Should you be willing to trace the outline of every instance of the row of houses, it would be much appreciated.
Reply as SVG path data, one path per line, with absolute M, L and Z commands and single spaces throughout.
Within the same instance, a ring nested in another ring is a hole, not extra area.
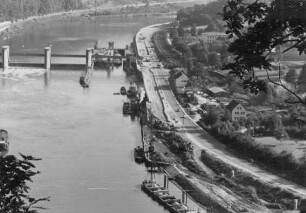
M 240 102 L 236 100 L 232 100 L 226 107 L 229 112 L 231 116 L 232 121 L 236 121 L 242 118 L 246 118 L 247 114 L 247 111 Z M 176 69 L 176 72 L 174 76 L 175 80 L 175 84 L 178 94 L 182 94 L 186 92 L 185 89 L 188 85 L 189 84 L 189 80 L 187 75 L 184 69 Z M 206 90 L 206 92 L 209 96 L 214 97 L 228 97 L 229 93 L 223 89 L 219 87 L 211 87 Z
M 194 43 L 200 43 L 201 41 L 205 43 L 210 44 L 214 43 L 216 40 L 221 39 L 227 39 L 228 37 L 228 35 L 223 32 L 204 32 L 199 35 L 192 36 L 191 33 L 185 33 L 184 38 L 187 44 Z

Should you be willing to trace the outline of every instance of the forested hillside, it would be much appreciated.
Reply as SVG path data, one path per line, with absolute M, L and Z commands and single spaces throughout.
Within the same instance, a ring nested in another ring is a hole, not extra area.
M 207 4 L 200 5 L 196 5 L 192 7 L 185 8 L 178 11 L 177 15 L 177 19 L 183 26 L 195 24 L 198 25 L 208 25 L 212 20 L 221 19 L 221 16 L 219 15 L 222 11 L 224 4 L 225 6 L 226 0 L 219 0 L 217 1 L 211 2 Z
M 12 20 L 29 17 L 30 16 L 41 15 L 55 12 L 64 11 L 68 11 L 70 10 L 83 8 L 85 6 L 82 2 L 82 0 L 1 0 L 0 13 L 0 19 L 3 20 Z

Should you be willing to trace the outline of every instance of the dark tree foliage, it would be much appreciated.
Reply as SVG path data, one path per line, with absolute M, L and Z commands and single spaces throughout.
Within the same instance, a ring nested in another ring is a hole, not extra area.
M 39 173 L 38 171 L 34 171 L 35 167 L 33 161 L 41 160 L 31 156 L 27 156 L 20 154 L 23 159 L 17 159 L 14 155 L 9 155 L 3 158 L 0 158 L 0 213 L 37 213 L 39 209 L 45 209 L 42 207 L 36 205 L 42 201 L 48 201 L 50 198 L 34 198 L 29 195 L 28 192 L 30 188 L 27 184 L 28 182 L 32 182 L 32 177 Z
M 297 73 L 295 69 L 293 68 L 291 68 L 286 74 L 284 78 L 285 81 L 289 83 L 294 84 L 296 82 L 297 78 Z
M 196 24 L 193 24 L 190 30 L 191 35 L 194 36 L 196 35 L 197 31 Z
M 82 4 L 82 0 L 1 0 L 0 13 L 0 19 L 6 20 L 10 20 L 29 17 L 29 16 L 42 15 L 55 12 L 64 11 L 68 11 L 70 10 L 83 8 L 85 5 Z
M 306 91 L 306 64 L 304 65 L 303 65 L 302 69 L 298 77 L 298 90 L 303 93 L 305 93 Z
M 306 54 L 306 0 L 272 0 L 270 4 L 262 0 L 246 1 L 248 0 L 228 0 L 223 9 L 223 18 L 226 23 L 228 28 L 227 32 L 234 40 L 230 45 L 228 51 L 235 56 L 234 61 L 228 64 L 225 68 L 231 70 L 237 76 L 243 80 L 245 88 L 249 88 L 251 92 L 256 93 L 266 90 L 266 83 L 262 80 L 258 80 L 253 72 L 259 69 L 267 71 L 267 79 L 271 82 L 284 88 L 294 96 L 294 99 L 286 100 L 289 103 L 301 103 L 306 105 L 306 100 L 282 83 L 281 78 L 274 82 L 269 76 L 269 71 L 272 65 L 270 57 L 274 50 L 281 46 L 287 46 L 282 52 L 283 53 L 293 49 L 301 54 Z M 279 65 L 279 72 L 281 70 Z

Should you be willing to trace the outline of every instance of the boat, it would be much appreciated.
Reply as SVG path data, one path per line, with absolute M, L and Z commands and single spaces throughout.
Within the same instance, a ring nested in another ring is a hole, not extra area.
M 5 157 L 9 150 L 9 146 L 8 133 L 6 130 L 0 129 L 0 157 Z
M 131 114 L 131 107 L 129 102 L 124 102 L 123 105 L 123 114 Z
M 126 88 L 125 87 L 121 87 L 120 91 L 121 95 L 126 95 L 127 93 Z
M 122 63 L 122 58 L 121 60 L 122 57 L 120 53 L 115 53 L 114 55 L 113 64 L 116 65 L 121 65 Z
M 144 151 L 142 147 L 138 146 L 135 148 L 134 149 L 134 155 L 135 161 L 139 163 L 143 163 L 144 161 Z
M 137 98 L 132 98 L 134 99 L 131 99 L 130 103 L 131 107 L 131 111 L 134 113 L 138 113 L 139 111 L 139 105 L 137 100 L 135 99 Z
M 79 81 L 80 85 L 84 88 L 88 88 L 89 86 L 85 81 L 85 77 L 83 76 L 81 76 Z
M 137 87 L 135 83 L 134 83 L 132 84 L 131 84 L 127 92 L 127 96 L 130 98 L 136 98 L 137 96 Z
M 187 206 L 182 203 L 180 199 L 176 199 L 175 196 L 171 195 L 167 189 L 163 187 L 162 187 L 153 180 L 144 180 L 141 185 L 141 189 L 154 200 L 155 200 L 166 209 L 171 213 L 186 213 L 190 212 Z

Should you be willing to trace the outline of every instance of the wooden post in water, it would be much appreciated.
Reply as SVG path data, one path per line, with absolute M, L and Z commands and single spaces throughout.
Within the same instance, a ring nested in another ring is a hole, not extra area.
M 86 49 L 86 69 L 89 68 L 93 67 L 92 66 L 92 50 L 93 49 L 90 48 Z
M 50 69 L 51 67 L 51 47 L 45 47 L 44 50 L 44 65 L 45 69 Z
M 4 68 L 4 69 L 9 67 L 9 59 L 10 55 L 9 50 L 9 46 L 2 46 L 2 68 Z

